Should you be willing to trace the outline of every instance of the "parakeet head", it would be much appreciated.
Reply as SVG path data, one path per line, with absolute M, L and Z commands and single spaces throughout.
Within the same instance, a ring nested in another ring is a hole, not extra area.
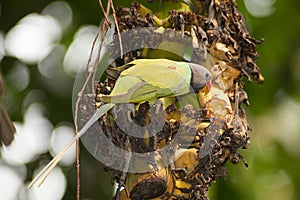
M 192 63 L 189 63 L 190 68 L 192 72 L 191 83 L 192 88 L 197 92 L 205 87 L 207 88 L 205 89 L 209 91 L 211 87 L 211 73 L 204 67 L 200 65 Z

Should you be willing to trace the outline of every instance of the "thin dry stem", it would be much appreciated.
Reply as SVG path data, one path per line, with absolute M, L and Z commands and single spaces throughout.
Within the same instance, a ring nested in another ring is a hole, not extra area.
M 106 30 L 106 25 L 110 26 L 110 24 L 108 18 L 109 12 L 109 8 L 105 13 L 102 2 L 103 1 L 99 0 L 98 1 L 101 9 L 103 13 L 105 20 L 104 24 L 102 23 L 101 28 L 99 28 L 97 33 L 92 44 L 92 45 L 88 61 L 86 66 L 86 70 L 87 76 L 85 82 L 82 87 L 78 94 L 78 97 L 76 103 L 74 120 L 75 130 L 78 135 L 78 122 L 77 124 L 78 118 L 79 104 L 85 90 L 86 89 L 91 77 L 92 77 L 92 89 L 93 95 L 95 92 L 94 83 L 95 77 L 98 61 L 100 57 L 101 49 L 107 29 Z M 76 142 L 76 163 L 77 183 L 77 187 L 76 191 L 77 195 L 77 200 L 80 200 L 80 160 L 79 143 L 79 139 L 77 139 Z M 92 58 L 94 50 L 94 48 L 99 37 L 101 30 L 102 30 L 101 40 L 99 45 L 99 49 L 94 63 L 93 64 L 92 70 L 89 70 L 89 68 Z M 108 3 L 108 9 L 110 5 L 110 0 Z M 51 169 L 49 172 L 50 173 Z
M 120 57 L 122 60 L 123 56 L 123 48 L 121 36 L 119 27 L 118 22 L 116 15 L 115 10 L 113 3 L 113 2 L 112 0 L 108 1 L 111 2 L 111 7 L 113 12 L 113 16 L 115 24 L 117 30 L 118 36 L 120 47 Z
M 99 4 L 105 19 L 106 23 L 110 26 L 111 26 L 111 23 L 110 23 L 108 18 L 109 10 L 105 11 L 101 0 L 98 0 Z M 110 2 L 107 3 L 110 4 Z
M 97 95 L 95 93 L 95 87 L 94 82 L 95 84 L 95 78 L 97 70 L 97 66 L 99 62 L 100 58 L 100 54 L 101 54 L 102 47 L 104 40 L 105 35 L 107 31 L 107 23 L 105 22 L 100 26 L 102 27 L 98 29 L 98 33 L 96 34 L 100 34 L 101 31 L 101 34 L 99 46 L 96 59 L 95 58 L 95 62 L 93 66 L 92 73 L 93 71 L 92 80 L 92 89 L 93 95 Z
M 92 44 L 92 45 L 88 61 L 86 67 L 86 71 L 87 75 L 86 80 L 78 94 L 78 96 L 75 107 L 74 122 L 76 135 L 78 132 L 78 125 L 77 120 L 78 122 L 78 116 L 79 104 L 85 89 L 86 89 L 91 76 L 91 72 L 89 69 L 90 62 L 91 62 L 94 49 L 96 42 L 99 36 L 99 30 L 96 35 Z M 77 139 L 76 142 L 76 164 L 77 182 L 77 187 L 76 191 L 77 195 L 77 200 L 80 200 L 80 162 L 79 139 Z
M 77 177 L 76 182 L 77 180 L 76 194 L 77 200 L 80 200 L 80 151 L 79 146 L 80 148 L 79 141 L 80 140 L 76 140 L 76 172 L 77 176 L 76 174 Z M 44 176 L 46 177 L 49 175 Z

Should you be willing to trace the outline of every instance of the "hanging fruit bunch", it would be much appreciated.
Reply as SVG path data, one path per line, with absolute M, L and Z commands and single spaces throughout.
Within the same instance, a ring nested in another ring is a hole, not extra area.
M 235 165 L 241 161 L 247 166 L 246 162 L 239 152 L 240 149 L 247 149 L 250 139 L 248 132 L 250 130 L 242 104 L 249 105 L 247 93 L 243 88 L 244 81 L 252 82 L 253 79 L 261 84 L 264 80 L 256 63 L 258 56 L 256 46 L 262 43 L 262 40 L 253 39 L 248 32 L 244 18 L 238 10 L 234 0 L 175 0 L 165 1 L 161 0 L 161 9 L 156 13 L 134 1 L 130 8 L 120 7 L 114 12 L 115 22 L 115 34 L 110 38 L 100 65 L 109 64 L 95 90 L 96 112 L 92 103 L 78 103 L 82 115 L 78 120 L 85 125 L 65 147 L 31 182 L 30 187 L 42 176 L 41 185 L 73 143 L 89 130 L 89 133 L 82 137 L 82 142 L 92 154 L 106 165 L 106 169 L 112 172 L 112 178 L 118 185 L 114 199 L 207 199 L 207 191 L 218 178 L 225 178 L 227 174 L 225 165 L 228 160 Z M 92 94 L 84 95 L 80 92 L 83 102 L 90 102 Z M 99 126 L 91 126 L 97 121 Z M 82 91 L 86 88 L 84 83 Z M 104 24 L 103 32 L 106 32 Z
M 106 71 L 106 79 L 99 82 L 97 89 L 96 104 L 97 108 L 101 106 L 103 95 L 109 95 L 122 72 L 135 65 L 125 65 L 136 59 L 145 59 L 165 59 L 200 64 L 211 72 L 212 85 L 195 92 L 196 102 L 191 99 L 183 102 L 177 98 L 171 99 L 160 99 L 156 101 L 146 101 L 134 104 L 128 115 L 128 106 L 119 105 L 117 113 L 123 113 L 124 117 L 117 117 L 110 111 L 99 120 L 101 127 L 114 144 L 121 148 L 137 153 L 156 152 L 148 162 L 143 159 L 127 156 L 122 164 L 128 168 L 134 168 L 139 165 L 149 166 L 149 172 L 131 172 L 113 169 L 109 166 L 105 168 L 112 172 L 112 177 L 120 185 L 114 198 L 119 199 L 207 199 L 206 193 L 211 185 L 219 178 L 225 178 L 227 173 L 225 165 L 228 160 L 235 165 L 241 161 L 248 166 L 238 149 L 246 149 L 251 140 L 248 134 L 249 128 L 243 104 L 249 105 L 247 93 L 243 88 L 244 81 L 252 82 L 253 79 L 261 84 L 264 79 L 256 63 L 258 56 L 256 48 L 263 41 L 252 38 L 249 33 L 243 16 L 238 10 L 234 0 L 170 0 L 168 1 L 151 1 L 155 4 L 161 3 L 159 12 L 155 12 L 134 1 L 130 8 L 124 7 L 118 7 L 116 13 L 119 30 L 115 30 L 114 38 L 108 46 L 111 60 L 110 66 Z M 154 130 L 162 122 L 164 123 L 155 134 L 150 134 L 147 128 L 141 129 L 140 134 L 146 137 L 137 137 L 127 133 L 133 130 L 129 122 L 133 122 L 141 127 L 149 127 L 149 123 Z M 160 76 L 159 72 L 149 67 L 144 69 L 143 73 Z M 167 146 L 171 146 L 166 157 L 160 152 Z M 160 77 L 172 83 L 173 77 Z M 119 127 L 128 125 L 127 129 Z

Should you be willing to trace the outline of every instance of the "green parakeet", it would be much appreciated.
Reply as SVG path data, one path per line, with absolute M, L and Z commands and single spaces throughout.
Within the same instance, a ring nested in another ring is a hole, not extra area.
M 209 88 L 211 75 L 209 71 L 203 66 L 191 63 L 182 62 L 178 62 L 166 59 L 138 59 L 140 60 L 135 60 L 119 68 L 113 69 L 110 70 L 109 76 L 113 76 L 117 79 L 114 87 L 110 95 L 103 95 L 99 97 L 104 104 L 98 108 L 90 119 L 78 133 L 66 146 L 61 153 L 56 156 L 32 182 L 29 186 L 30 187 L 36 182 L 39 177 L 45 173 L 45 176 L 41 183 L 44 181 L 47 176 L 56 165 L 73 143 L 79 138 L 101 117 L 117 104 L 124 103 L 142 103 L 146 101 L 153 103 L 156 99 L 168 97 L 173 97 L 183 95 L 190 93 L 195 93 L 206 86 Z

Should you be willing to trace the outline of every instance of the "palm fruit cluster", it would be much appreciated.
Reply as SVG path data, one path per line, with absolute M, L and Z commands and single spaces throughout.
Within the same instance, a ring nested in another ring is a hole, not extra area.
M 119 187 L 114 198 L 121 199 L 208 199 L 206 194 L 211 185 L 219 178 L 225 179 L 227 172 L 225 165 L 228 160 L 235 165 L 241 161 L 247 166 L 246 162 L 239 152 L 240 149 L 247 149 L 250 139 L 248 132 L 250 128 L 242 105 L 249 105 L 247 94 L 243 87 L 245 81 L 252 82 L 253 79 L 261 84 L 264 80 L 256 63 L 258 56 L 256 48 L 263 41 L 252 38 L 249 33 L 243 15 L 238 11 L 235 0 L 181 0 L 162 1 L 160 12 L 155 12 L 134 1 L 130 7 L 117 7 L 116 12 L 121 39 L 126 40 L 126 43 L 121 41 L 116 28 L 113 39 L 108 48 L 112 60 L 110 68 L 118 67 L 135 59 L 142 58 L 165 58 L 190 62 L 201 64 L 211 71 L 213 84 L 211 90 L 199 92 L 198 97 L 199 103 L 198 107 L 188 103 L 180 106 L 175 102 L 164 106 L 161 102 L 157 101 L 153 104 L 146 102 L 140 105 L 117 105 L 116 108 L 122 113 L 118 120 L 122 119 L 123 129 L 119 128 L 111 111 L 98 121 L 107 137 L 118 147 L 137 153 L 143 153 L 156 151 L 172 143 L 174 138 L 177 137 L 177 144 L 168 150 L 176 157 L 167 166 L 160 163 L 160 155 L 154 156 L 152 160 L 144 164 L 152 167 L 152 171 L 144 173 L 128 173 L 108 167 L 105 168 L 112 173 L 112 180 L 118 183 Z M 133 122 L 141 127 L 146 126 L 151 122 L 154 128 L 163 121 L 164 125 L 158 133 L 151 137 L 145 138 L 136 137 L 126 134 L 133 128 L 128 121 Z M 109 94 L 113 87 L 117 77 L 107 75 L 106 79 L 101 79 L 96 90 L 96 94 Z M 140 165 L 140 161 L 121 155 L 113 155 L 122 158 L 120 165 Z M 175 41 L 175 52 L 164 49 Z M 101 103 L 96 95 L 96 106 L 98 107 Z M 128 115 L 127 107 L 131 107 L 132 112 Z M 185 57 L 186 51 L 190 51 L 189 56 Z M 159 4 L 160 0 L 151 2 Z M 159 115 L 160 111 L 163 115 Z

